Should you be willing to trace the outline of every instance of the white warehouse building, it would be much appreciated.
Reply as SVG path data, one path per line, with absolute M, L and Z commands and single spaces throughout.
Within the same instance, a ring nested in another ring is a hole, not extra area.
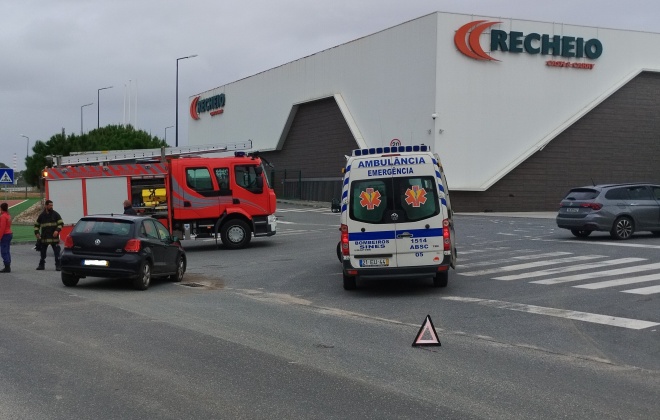
M 403 145 L 428 144 L 442 159 L 456 211 L 516 211 L 555 210 L 568 188 L 594 183 L 645 181 L 660 182 L 660 167 L 656 164 L 660 149 L 660 54 L 660 34 L 532 21 L 436 12 L 190 97 L 189 145 L 232 142 L 252 139 L 254 147 L 275 166 L 270 175 L 279 197 L 329 201 L 340 196 L 340 172 L 351 149 L 379 147 L 399 143 Z

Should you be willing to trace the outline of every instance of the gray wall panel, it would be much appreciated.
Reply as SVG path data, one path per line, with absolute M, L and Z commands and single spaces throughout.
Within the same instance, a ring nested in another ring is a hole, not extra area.
M 560 200 L 570 188 L 595 183 L 648 181 L 660 182 L 660 99 L 660 74 L 645 72 L 635 78 L 554 139 L 542 150 L 536 153 L 485 192 L 452 191 L 452 203 L 456 212 L 509 211 L 557 211 Z

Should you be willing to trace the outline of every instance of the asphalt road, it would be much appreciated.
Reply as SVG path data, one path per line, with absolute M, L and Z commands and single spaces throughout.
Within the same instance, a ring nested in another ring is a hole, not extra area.
M 656 418 L 660 408 L 660 316 L 657 293 L 642 294 L 628 291 L 660 285 L 660 280 L 588 288 L 574 287 L 660 273 L 660 268 L 645 267 L 659 262 L 660 239 L 643 233 L 626 242 L 615 242 L 603 234 L 580 241 L 555 228 L 553 220 L 494 216 L 456 216 L 459 267 L 451 271 L 448 288 L 432 288 L 430 279 L 359 282 L 358 291 L 344 292 L 335 248 L 338 237 L 338 215 L 322 209 L 283 204 L 277 213 L 280 221 L 276 237 L 253 239 L 251 248 L 234 251 L 217 249 L 212 241 L 186 241 L 190 266 L 182 284 L 156 280 L 147 292 L 133 291 L 126 282 L 84 278 L 76 288 L 63 287 L 50 256 L 45 271 L 34 271 L 39 257 L 27 244 L 13 247 L 12 273 L 0 276 L 0 419 L 128 418 L 150 418 L 520 418 L 641 419 Z M 442 347 L 416 348 L 410 346 L 427 314 L 432 316 Z M 566 280 L 567 275 L 590 275 L 583 280 Z M 614 270 L 640 270 L 617 274 Z

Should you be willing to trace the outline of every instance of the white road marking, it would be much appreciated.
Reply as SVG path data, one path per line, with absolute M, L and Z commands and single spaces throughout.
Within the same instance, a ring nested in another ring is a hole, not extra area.
M 440 299 L 469 303 L 476 303 L 480 305 L 496 308 L 549 316 L 599 324 L 631 329 L 638 330 L 652 327 L 660 325 L 660 323 L 634 319 L 618 317 L 561 309 L 522 304 L 493 300 L 475 298 L 455 297 L 448 296 Z
M 648 295 L 658 293 L 660 293 L 660 285 L 656 285 L 658 286 L 651 286 L 642 288 L 626 290 L 622 291 L 625 293 L 628 293 L 644 295 Z
M 498 273 L 511 271 L 515 271 L 544 266 L 587 260 L 601 258 L 606 258 L 606 256 L 598 255 L 587 255 L 585 256 L 578 256 L 542 261 L 514 265 L 495 268 L 485 270 L 481 270 L 464 273 L 456 273 L 460 275 L 471 276 L 485 275 Z
M 533 240 L 548 242 L 560 242 L 565 243 L 569 242 L 572 244 L 582 244 L 591 246 L 600 245 L 608 246 L 627 247 L 637 248 L 656 249 L 660 249 L 660 245 L 651 245 L 630 243 L 614 242 L 589 241 L 579 240 L 569 240 L 547 239 L 543 239 L 539 238 Z
M 551 253 L 538 254 L 530 255 L 525 255 L 513 257 L 505 259 L 498 259 L 486 261 L 482 261 L 469 264 L 461 264 L 456 266 L 456 268 L 471 268 L 475 267 L 491 265 L 515 262 L 522 260 L 529 260 L 560 256 L 565 255 L 571 255 L 571 252 L 553 252 Z
M 572 286 L 578 288 L 591 289 L 600 289 L 609 287 L 613 287 L 632 284 L 646 282 L 651 281 L 660 280 L 660 274 L 656 273 L 642 276 L 625 278 L 586 284 L 574 286 Z
M 660 268 L 660 263 L 654 263 L 652 264 L 642 265 L 619 269 L 595 272 L 581 274 L 550 279 L 534 281 L 529 283 L 544 284 L 557 284 L 596 278 L 618 275 L 623 275 L 631 273 L 651 270 Z
M 511 248 L 507 247 L 498 247 L 494 248 L 490 248 L 474 249 L 469 250 L 461 251 L 461 255 L 467 255 L 475 253 L 483 253 L 487 252 L 496 251 L 508 250 Z
M 574 265 L 566 267 L 560 267 L 514 275 L 503 276 L 493 278 L 496 280 L 500 280 L 507 281 L 523 279 L 563 273 L 568 272 L 599 268 L 614 265 L 630 263 L 633 262 L 644 261 L 647 259 L 631 257 L 632 258 L 624 258 L 605 261 L 595 262 L 584 264 Z
M 487 257 L 491 260 L 499 258 L 507 258 L 515 255 L 528 253 L 541 252 L 541 251 L 532 249 L 518 250 L 512 250 L 508 248 L 496 249 L 498 248 L 493 248 L 493 250 L 487 250 L 487 254 L 481 253 L 471 253 L 466 256 L 464 252 L 459 247 L 458 252 L 461 256 L 460 261 L 462 263 L 478 260 L 483 261 L 483 258 Z

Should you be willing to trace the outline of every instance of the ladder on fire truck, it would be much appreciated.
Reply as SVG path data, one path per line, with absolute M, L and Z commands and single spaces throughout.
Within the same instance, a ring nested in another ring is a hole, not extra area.
M 53 156 L 53 166 L 69 166 L 89 164 L 100 164 L 121 161 L 134 161 L 154 159 L 159 158 L 163 160 L 167 157 L 174 157 L 207 153 L 218 153 L 230 151 L 247 150 L 252 148 L 252 140 L 248 140 L 243 142 L 239 142 L 220 145 L 208 145 L 181 147 L 166 147 L 154 149 L 119 150 L 103 151 L 81 152 L 67 156 Z

